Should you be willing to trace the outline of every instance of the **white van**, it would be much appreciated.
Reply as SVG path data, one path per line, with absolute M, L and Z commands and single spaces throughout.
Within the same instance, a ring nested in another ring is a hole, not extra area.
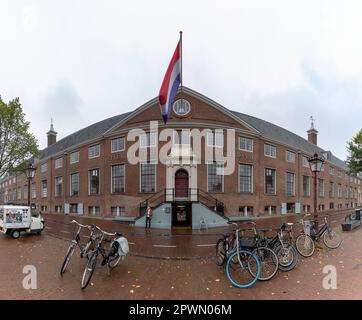
M 1 232 L 7 235 L 11 235 L 12 238 L 16 239 L 20 237 L 21 232 L 31 233 L 35 233 L 40 234 L 44 227 L 44 220 L 39 213 L 27 206 L 1 205 L 0 208 L 0 232 Z

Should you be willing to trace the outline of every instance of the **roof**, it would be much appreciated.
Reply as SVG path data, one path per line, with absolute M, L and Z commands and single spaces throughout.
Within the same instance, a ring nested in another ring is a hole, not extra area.
M 252 126 L 261 133 L 262 136 L 282 143 L 288 145 L 308 154 L 320 153 L 327 152 L 327 151 L 311 143 L 305 139 L 300 136 L 285 129 L 279 126 L 266 121 L 240 112 L 233 111 L 231 112 Z M 347 170 L 348 168 L 345 162 L 331 154 L 331 158 L 328 160 L 335 165 Z
M 69 135 L 50 146 L 42 150 L 41 155 L 39 159 L 41 160 L 66 150 L 71 147 L 100 137 L 110 128 L 119 122 L 128 115 L 131 113 L 129 112 L 123 114 L 111 117 L 93 124 L 74 133 Z

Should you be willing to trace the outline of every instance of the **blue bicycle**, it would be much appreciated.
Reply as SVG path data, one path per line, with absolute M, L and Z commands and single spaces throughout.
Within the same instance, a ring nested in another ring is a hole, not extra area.
M 236 226 L 235 233 L 235 237 L 232 237 L 228 234 L 224 234 L 224 237 L 218 241 L 216 246 L 217 258 L 217 264 L 220 266 L 226 263 L 226 273 L 229 280 L 236 288 L 248 288 L 255 284 L 259 278 L 261 271 L 261 267 L 259 259 L 256 254 L 252 252 L 255 246 L 255 239 L 251 238 L 243 238 L 239 239 L 239 233 L 241 230 L 236 223 L 231 223 Z

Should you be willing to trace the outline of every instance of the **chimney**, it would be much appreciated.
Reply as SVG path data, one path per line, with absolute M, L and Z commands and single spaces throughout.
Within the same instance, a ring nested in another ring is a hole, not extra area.
M 54 130 L 53 123 L 53 119 L 51 119 L 51 124 L 50 129 L 47 133 L 47 145 L 48 147 L 56 143 L 57 132 Z
M 308 135 L 308 141 L 313 144 L 316 145 L 317 145 L 317 136 L 318 132 L 314 127 L 314 120 L 315 120 L 312 116 L 310 117 L 311 123 L 311 128 L 307 131 Z

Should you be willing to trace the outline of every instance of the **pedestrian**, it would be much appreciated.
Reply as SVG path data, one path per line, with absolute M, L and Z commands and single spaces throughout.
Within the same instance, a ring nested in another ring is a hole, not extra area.
M 151 226 L 151 222 L 153 214 L 153 212 L 150 206 L 147 207 L 146 216 L 146 229 L 148 225 L 148 228 L 152 227 Z

